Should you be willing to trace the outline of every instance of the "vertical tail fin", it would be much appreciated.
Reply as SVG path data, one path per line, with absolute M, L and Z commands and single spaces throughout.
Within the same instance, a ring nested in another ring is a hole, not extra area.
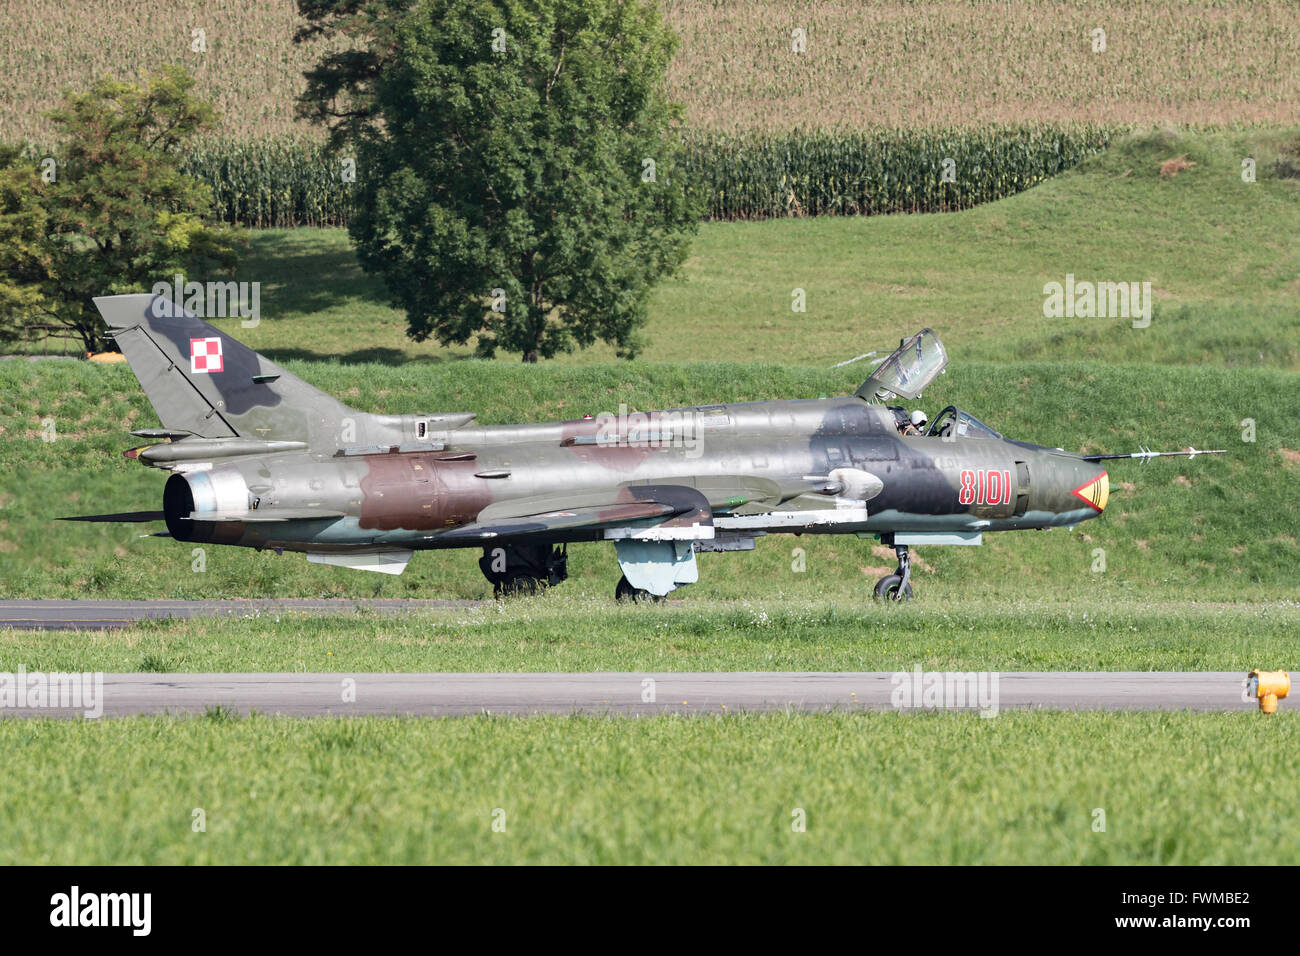
M 121 349 L 165 428 L 206 438 L 241 437 L 270 440 L 311 440 L 312 432 L 336 431 L 341 420 L 359 414 L 329 395 L 295 377 L 271 361 L 162 296 L 147 293 L 99 297 L 93 300 L 117 345 Z

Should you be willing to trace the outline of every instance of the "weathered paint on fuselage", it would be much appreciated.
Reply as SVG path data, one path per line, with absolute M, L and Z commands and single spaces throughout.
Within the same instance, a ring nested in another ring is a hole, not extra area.
M 206 478 L 222 491 L 212 500 L 215 511 L 289 507 L 343 515 L 268 523 L 194 521 L 195 539 L 260 548 L 328 552 L 383 547 L 425 549 L 482 545 L 465 539 L 440 541 L 443 532 L 472 523 L 487 505 L 507 500 L 615 487 L 628 483 L 719 476 L 744 476 L 784 481 L 851 468 L 876 476 L 884 489 L 866 502 L 865 520 L 795 529 L 750 518 L 752 531 L 811 533 L 989 531 L 1071 525 L 1099 514 L 1101 509 L 1073 492 L 1105 473 L 1099 466 L 1058 450 L 992 438 L 903 437 L 898 433 L 891 411 L 851 395 L 843 398 L 771 401 L 670 410 L 649 416 L 700 423 L 692 437 L 657 435 L 627 443 L 601 443 L 599 419 L 524 425 L 466 426 L 428 435 L 428 450 L 349 455 L 300 453 L 231 459 L 214 465 Z M 962 503 L 962 473 L 1007 476 L 1013 485 L 992 504 Z M 596 540 L 601 532 L 586 530 L 556 536 L 556 540 Z
M 315 562 L 399 574 L 414 550 L 454 547 L 484 548 L 480 567 L 497 594 L 556 584 L 566 577 L 564 541 L 612 539 L 624 574 L 619 594 L 642 591 L 659 596 L 696 579 L 695 550 L 745 550 L 760 533 L 876 533 L 899 550 L 899 590 L 907 582 L 906 550 L 914 544 L 972 543 L 980 532 L 1074 524 L 1101 513 L 1108 493 L 1104 470 L 1072 454 L 1011 441 L 953 409 L 938 415 L 934 429 L 957 437 L 902 437 L 893 411 L 874 399 L 916 399 L 946 366 L 946 351 L 929 328 L 905 340 L 850 397 L 708 406 L 538 424 L 479 426 L 472 413 L 372 414 L 345 405 L 161 295 L 97 296 L 95 304 L 158 415 L 161 428 L 134 429 L 133 434 L 163 443 L 127 452 L 144 464 L 167 469 L 161 516 L 176 539 L 305 552 Z M 84 516 L 117 522 L 123 515 Z M 157 520 L 154 512 L 125 520 Z

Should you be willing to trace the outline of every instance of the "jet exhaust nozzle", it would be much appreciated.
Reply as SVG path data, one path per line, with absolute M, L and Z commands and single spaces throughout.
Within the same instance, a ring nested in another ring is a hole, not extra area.
M 245 512 L 250 508 L 249 489 L 237 470 L 214 469 L 210 471 L 171 474 L 164 487 L 163 514 L 168 530 L 175 539 L 187 542 L 203 542 L 213 540 L 217 524 L 212 521 L 202 521 L 203 514 L 213 515 Z

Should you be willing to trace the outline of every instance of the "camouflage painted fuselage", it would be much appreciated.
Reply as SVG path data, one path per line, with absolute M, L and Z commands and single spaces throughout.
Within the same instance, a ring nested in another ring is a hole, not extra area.
M 1063 451 L 1007 440 L 959 409 L 945 408 L 926 436 L 900 434 L 901 409 L 872 400 L 884 394 L 914 396 L 943 369 L 947 354 L 929 329 L 906 341 L 852 397 L 782 400 L 609 415 L 545 424 L 481 426 L 470 413 L 380 415 L 360 412 L 319 391 L 163 297 L 128 295 L 95 300 L 164 426 L 134 433 L 167 441 L 130 451 L 144 463 L 170 471 L 159 514 L 177 540 L 304 552 L 313 560 L 398 574 L 415 550 L 461 547 L 508 549 L 527 575 L 555 574 L 550 548 L 570 541 L 613 540 L 628 579 L 649 581 L 655 594 L 695 579 L 693 550 L 746 550 L 757 536 L 775 533 L 874 533 L 890 544 L 973 544 L 983 532 L 1071 525 L 1099 514 L 1107 502 L 1107 475 L 1097 464 Z
M 760 402 L 674 410 L 652 415 L 709 421 L 690 449 L 667 437 L 600 441 L 596 419 L 517 426 L 465 426 L 446 432 L 427 432 L 429 450 L 415 450 L 411 442 L 381 453 L 343 455 L 299 453 L 242 458 L 169 480 L 193 486 L 192 503 L 177 493 L 175 509 L 168 509 L 174 535 L 189 540 L 306 551 L 398 546 L 410 549 L 481 546 L 482 541 L 445 533 L 472 524 L 489 504 L 637 483 L 666 484 L 706 477 L 746 476 L 789 486 L 780 501 L 765 500 L 771 511 L 753 509 L 755 500 L 711 502 L 716 527 L 768 532 L 977 532 L 1073 525 L 1102 510 L 1075 492 L 1105 474 L 1097 465 L 1060 451 L 993 438 L 903 437 L 886 407 L 848 398 Z M 860 509 L 848 498 L 825 510 L 782 508 L 802 490 L 804 476 L 825 476 L 847 467 L 876 476 L 884 487 Z M 255 503 L 257 509 L 314 508 L 344 516 L 266 524 L 202 522 L 204 510 L 227 514 Z M 1010 476 L 1011 490 L 963 503 L 963 474 Z M 600 527 L 555 532 L 554 541 L 597 540 L 604 536 Z M 799 514 L 834 519 L 793 525 L 781 515 Z M 192 512 L 197 519 L 186 527 L 177 519 Z

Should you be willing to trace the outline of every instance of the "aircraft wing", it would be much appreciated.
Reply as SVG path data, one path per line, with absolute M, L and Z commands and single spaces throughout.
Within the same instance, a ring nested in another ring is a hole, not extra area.
M 489 540 L 499 538 L 548 537 L 581 531 L 604 531 L 606 536 L 684 539 L 705 539 L 713 537 L 712 514 L 707 497 L 695 488 L 682 485 L 658 484 L 574 492 L 515 499 L 492 504 L 483 509 L 475 522 L 440 533 L 437 540 Z
M 164 511 L 139 511 L 97 515 L 71 516 L 61 517 L 56 520 L 71 521 L 127 523 L 138 523 L 164 520 Z

